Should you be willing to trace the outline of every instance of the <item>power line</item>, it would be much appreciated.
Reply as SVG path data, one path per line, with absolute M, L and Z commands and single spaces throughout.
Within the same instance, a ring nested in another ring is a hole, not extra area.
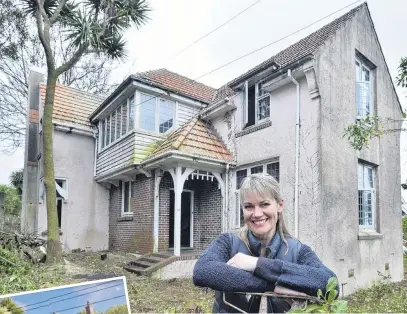
M 98 301 L 94 302 L 90 303 L 92 304 L 95 304 L 111 300 L 116 299 L 121 297 L 125 297 L 125 295 L 121 295 L 114 297 Z M 61 310 L 53 311 L 57 313 L 59 312 L 62 312 L 78 308 L 82 307 L 86 307 L 88 305 L 86 304 L 84 305 L 78 306 L 65 309 Z
M 266 48 L 287 38 L 302 31 L 302 30 L 306 29 L 323 20 L 359 2 L 363 0 L 358 0 L 354 2 L 322 18 L 306 26 L 279 39 L 259 48 L 250 52 L 231 61 L 212 70 L 202 75 L 195 79 L 196 80 L 197 80 L 210 74 L 229 65 L 250 55 Z
M 241 11 L 237 14 L 225 22 L 214 29 L 208 33 L 204 35 L 185 47 L 176 53 L 171 59 L 176 57 L 180 54 L 185 51 L 189 48 L 195 44 L 208 36 L 219 29 L 227 24 L 248 10 L 252 7 L 260 2 L 262 0 L 259 0 L 252 4 L 248 7 Z
M 107 287 L 93 291 L 87 293 L 76 295 L 72 297 L 63 299 L 49 303 L 45 305 L 44 305 L 29 309 L 24 310 L 27 311 L 31 311 L 36 309 L 50 306 L 52 304 L 58 303 L 64 301 L 76 298 L 82 296 L 94 293 L 100 291 L 108 289 L 119 286 L 123 285 L 121 284 L 123 283 Z

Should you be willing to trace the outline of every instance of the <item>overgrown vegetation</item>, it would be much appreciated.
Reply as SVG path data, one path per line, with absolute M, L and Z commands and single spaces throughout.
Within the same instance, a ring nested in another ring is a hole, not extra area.
M 407 239 L 407 216 L 406 216 L 402 218 L 402 227 L 404 238 L 406 241 Z
M 1 183 L 0 188 L 0 192 L 4 192 L 5 196 L 4 214 L 9 215 L 20 216 L 21 210 L 21 198 L 18 193 L 17 189 L 11 186 L 6 185 Z

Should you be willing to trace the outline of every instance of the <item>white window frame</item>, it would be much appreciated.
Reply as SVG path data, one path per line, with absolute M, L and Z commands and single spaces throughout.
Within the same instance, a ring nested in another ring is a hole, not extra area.
M 361 58 L 356 57 L 355 60 L 355 70 L 356 68 L 356 62 L 360 63 L 359 64 L 359 77 L 362 78 L 362 79 L 358 80 L 355 76 L 355 100 L 357 108 L 357 118 L 358 120 L 364 118 L 368 116 L 374 116 L 374 108 L 373 103 L 374 105 L 373 84 L 373 80 L 374 80 L 372 68 L 365 63 Z M 369 115 L 366 114 L 365 109 L 366 108 L 361 108 L 361 110 L 362 114 L 359 113 L 359 105 L 356 100 L 357 92 L 357 85 L 361 83 L 361 84 L 364 84 L 368 83 L 369 106 Z M 367 81 L 363 80 L 363 74 L 363 69 L 366 69 L 369 73 L 369 81 Z M 356 69 L 354 73 L 356 75 Z
M 154 123 L 155 123 L 154 131 L 148 130 L 143 129 L 141 126 L 141 122 L 140 120 L 141 116 L 141 112 L 139 112 L 138 117 L 138 123 L 139 129 L 145 132 L 149 132 L 157 134 L 166 134 L 173 130 L 176 125 L 175 116 L 176 118 L 176 109 L 177 105 L 176 101 L 156 96 L 142 92 L 140 94 L 140 100 L 143 95 L 149 98 L 150 98 L 154 97 L 155 101 L 155 119 Z M 166 132 L 162 133 L 159 132 L 159 123 L 160 105 L 160 100 L 172 102 L 173 104 L 173 112 L 172 110 L 173 123 L 172 127 L 167 130 Z
M 270 113 L 271 105 L 271 94 L 268 92 L 261 96 L 257 95 L 259 94 L 259 84 L 263 83 L 264 82 L 260 81 L 255 84 L 255 124 L 259 124 L 266 121 L 269 121 L 270 119 L 271 111 Z M 259 120 L 258 114 L 259 112 L 259 104 L 261 100 L 266 99 L 264 98 L 269 98 L 269 116 Z
M 121 181 L 122 198 L 121 207 L 121 216 L 124 217 L 133 216 L 133 212 L 131 207 L 132 189 L 132 182 L 130 181 Z M 125 198 L 125 184 L 128 183 L 129 185 L 129 197 L 127 201 L 128 203 L 129 212 L 125 212 L 124 210 Z
M 236 209 L 235 207 L 236 213 L 235 226 L 236 228 L 240 228 L 241 221 L 241 217 L 240 213 L 241 209 L 240 198 L 240 187 L 238 187 L 237 182 L 237 172 L 245 170 L 246 172 L 246 177 L 251 174 L 253 174 L 251 172 L 252 168 L 256 168 L 257 167 L 262 166 L 262 173 L 267 173 L 267 165 L 275 163 L 278 163 L 280 169 L 280 161 L 278 160 L 269 160 L 269 161 L 256 164 L 252 164 L 249 166 L 245 166 L 241 168 L 236 169 L 235 174 L 235 185 L 236 183 L 235 192 L 235 196 L 236 202 L 235 200 Z M 279 176 L 279 182 L 280 180 L 280 174 Z
M 359 228 L 363 229 L 364 230 L 370 230 L 375 231 L 376 229 L 376 174 L 376 167 L 370 165 L 359 161 L 358 166 L 358 218 Z M 370 191 L 372 194 L 372 201 L 371 199 L 372 207 L 372 223 L 371 225 L 367 224 L 363 224 L 361 225 L 359 221 L 359 210 L 360 212 L 359 203 L 359 191 Z M 365 174 L 365 168 L 373 170 L 372 171 L 372 182 L 373 187 L 366 187 L 364 186 L 365 180 L 364 172 Z M 360 182 L 360 174 L 359 176 L 360 167 L 362 167 L 362 178 L 363 182 Z
M 107 149 L 134 131 L 136 126 L 135 120 L 136 122 L 136 112 L 135 107 L 133 111 L 134 115 L 133 120 L 133 129 L 129 130 L 130 97 L 134 97 L 134 106 L 136 106 L 135 102 L 136 98 L 136 94 L 135 93 L 129 96 L 129 97 L 113 110 L 106 117 L 100 120 L 104 120 L 104 125 L 105 131 L 104 129 L 103 139 L 101 136 L 100 142 L 100 146 L 99 153 Z M 122 135 L 123 124 L 122 121 L 123 115 L 122 117 L 123 110 L 121 109 L 125 106 L 127 110 L 126 119 L 126 133 Z M 114 121 L 115 127 L 115 139 L 113 142 L 111 141 L 112 129 L 112 122 L 113 112 L 115 112 L 115 117 Z M 120 110 L 120 135 L 117 139 L 117 119 L 118 115 L 117 114 Z M 107 118 L 110 117 L 109 122 L 110 125 L 109 134 L 110 143 L 107 146 Z M 104 142 L 104 146 L 102 149 L 102 140 Z M 100 128 L 100 121 L 99 123 L 99 130 Z M 101 132 L 98 133 L 101 134 Z
M 68 180 L 69 179 L 56 177 L 55 180 L 56 189 L 61 196 L 63 200 L 64 204 L 68 202 L 69 193 L 68 184 Z M 63 185 L 62 187 L 59 186 L 57 182 L 57 180 L 62 181 Z

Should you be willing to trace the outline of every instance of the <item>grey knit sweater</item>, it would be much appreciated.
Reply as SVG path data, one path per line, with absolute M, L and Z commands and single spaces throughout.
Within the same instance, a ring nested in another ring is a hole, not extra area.
M 194 268 L 193 279 L 194 284 L 201 287 L 208 287 L 218 291 L 233 292 L 259 292 L 272 291 L 276 285 L 282 286 L 303 292 L 309 295 L 316 296 L 319 288 L 325 293 L 325 287 L 330 277 L 336 277 L 334 273 L 324 265 L 310 247 L 297 241 L 300 246 L 296 263 L 288 262 L 276 259 L 276 255 L 283 242 L 278 233 L 275 234 L 267 249 L 267 257 L 259 257 L 256 269 L 252 272 L 245 271 L 226 264 L 231 257 L 232 243 L 230 235 L 226 233 L 219 236 L 199 258 Z M 260 256 L 261 243 L 249 232 L 249 239 L 250 249 L 255 256 Z

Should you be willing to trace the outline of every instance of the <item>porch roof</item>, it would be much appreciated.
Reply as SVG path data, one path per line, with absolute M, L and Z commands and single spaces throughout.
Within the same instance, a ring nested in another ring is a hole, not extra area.
M 143 163 L 144 165 L 162 156 L 166 156 L 172 152 L 178 155 L 183 155 L 192 156 L 205 159 L 216 160 L 221 163 L 229 163 L 233 161 L 233 156 L 211 126 L 203 120 L 197 117 L 195 117 L 183 126 L 172 133 L 159 145 Z

